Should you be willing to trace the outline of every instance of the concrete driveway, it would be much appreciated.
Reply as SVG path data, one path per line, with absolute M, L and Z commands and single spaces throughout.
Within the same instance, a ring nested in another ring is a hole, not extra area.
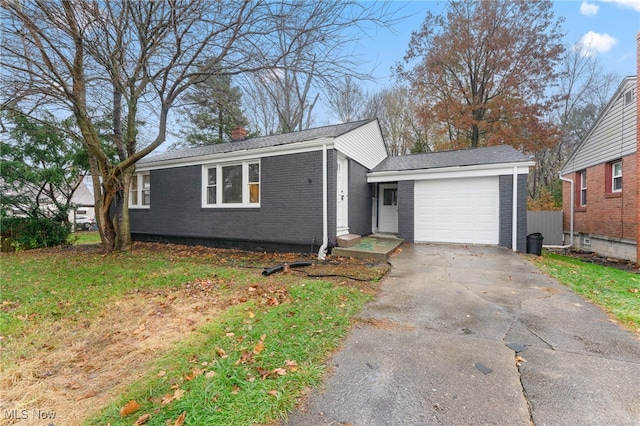
M 292 414 L 286 425 L 424 425 L 435 424 L 458 425 L 640 425 L 640 342 L 637 336 L 618 327 L 599 309 L 543 274 L 521 256 L 500 247 L 440 245 L 405 245 L 402 252 L 391 259 L 393 269 L 383 282 L 380 295 L 360 315 L 360 320 L 330 364 L 332 369 L 321 389 L 312 391 L 304 407 Z

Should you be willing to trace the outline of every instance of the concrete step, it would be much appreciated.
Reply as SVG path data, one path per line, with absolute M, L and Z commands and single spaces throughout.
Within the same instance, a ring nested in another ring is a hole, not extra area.
M 346 248 L 351 247 L 357 244 L 361 241 L 361 237 L 360 235 L 352 234 L 345 234 L 347 235 L 342 235 L 337 237 L 337 243 L 338 247 L 341 247 Z
M 352 257 L 364 259 L 369 259 L 382 262 L 387 261 L 389 257 L 404 241 L 403 239 L 395 238 L 391 238 L 387 236 L 379 237 L 373 235 L 371 236 L 363 237 L 358 244 L 348 247 L 334 247 L 331 254 L 334 256 Z

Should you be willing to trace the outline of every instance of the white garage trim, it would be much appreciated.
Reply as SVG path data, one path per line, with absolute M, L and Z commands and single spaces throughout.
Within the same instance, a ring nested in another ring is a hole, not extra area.
M 516 163 L 489 164 L 485 165 L 448 167 L 417 170 L 385 171 L 379 172 L 370 172 L 367 176 L 368 183 L 376 183 L 393 181 L 414 180 L 444 179 L 451 178 L 476 177 L 489 176 L 512 175 L 516 169 L 518 174 L 529 174 L 529 167 L 536 164 L 533 162 L 520 162 Z
M 499 241 L 500 218 L 499 213 L 499 178 L 495 176 L 485 176 L 481 177 L 415 181 L 414 189 L 414 236 L 416 242 L 464 243 L 497 245 Z

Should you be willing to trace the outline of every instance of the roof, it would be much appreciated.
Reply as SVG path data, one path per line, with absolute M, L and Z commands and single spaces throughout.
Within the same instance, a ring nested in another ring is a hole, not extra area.
M 178 160 L 210 155 L 277 146 L 316 140 L 323 138 L 336 138 L 342 135 L 376 120 L 374 119 L 369 119 L 360 121 L 321 127 L 289 133 L 266 136 L 205 146 L 196 147 L 183 150 L 165 153 L 148 157 L 139 161 L 138 164 L 144 164 L 174 160 Z
M 508 145 L 497 145 L 488 147 L 449 151 L 433 152 L 401 156 L 388 157 L 373 169 L 372 172 L 400 171 L 429 169 L 493 164 L 525 162 L 530 162 L 532 159 Z

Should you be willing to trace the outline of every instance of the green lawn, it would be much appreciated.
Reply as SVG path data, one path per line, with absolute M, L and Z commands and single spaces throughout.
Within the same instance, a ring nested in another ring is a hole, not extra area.
M 66 329 L 72 334 L 93 321 L 98 321 L 109 315 L 110 307 L 132 294 L 149 294 L 182 288 L 200 280 L 214 280 L 215 300 L 235 302 L 221 305 L 224 309 L 176 342 L 159 358 L 149 359 L 143 377 L 128 384 L 120 395 L 97 414 L 83 421 L 89 425 L 131 425 L 141 416 L 148 415 L 147 425 L 173 424 L 184 413 L 184 424 L 210 424 L 241 425 L 266 424 L 276 421 L 292 409 L 305 390 L 319 383 L 324 371 L 323 361 L 348 332 L 353 317 L 373 295 L 379 280 L 388 269 L 388 265 L 348 260 L 312 265 L 312 274 L 334 276 L 326 279 L 309 278 L 300 270 L 263 277 L 260 268 L 298 259 L 299 255 L 252 253 L 168 245 L 137 244 L 133 252 L 104 254 L 96 247 L 82 246 L 77 243 L 69 247 L 3 254 L 0 258 L 1 305 L 0 314 L 0 338 L 6 346 L 2 353 L 0 367 L 11 368 L 12 377 L 20 377 L 20 365 L 46 363 L 47 353 L 63 353 L 72 342 L 52 342 L 50 335 Z M 38 400 L 39 383 L 30 380 L 34 387 L 24 390 L 19 381 L 12 390 L 12 395 L 24 393 L 24 401 Z M 281 291 L 282 298 L 250 298 L 256 288 Z M 137 409 L 123 416 L 121 411 L 131 400 Z M 58 360 L 59 365 L 73 365 L 77 360 Z M 103 330 L 106 342 L 114 330 Z M 118 358 L 109 363 L 118 367 Z M 344 275 L 353 276 L 357 280 L 350 281 Z
M 622 324 L 634 331 L 640 331 L 640 275 L 630 272 L 584 262 L 580 260 L 545 251 L 542 257 L 535 257 L 531 258 L 534 264 L 563 284 L 569 287 L 579 294 L 601 306 Z

